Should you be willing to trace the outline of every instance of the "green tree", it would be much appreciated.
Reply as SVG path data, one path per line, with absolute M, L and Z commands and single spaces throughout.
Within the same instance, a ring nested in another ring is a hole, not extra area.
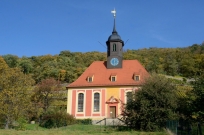
M 192 56 L 193 56 L 193 55 L 189 53 L 185 53 L 183 56 L 183 59 L 180 64 L 181 64 L 180 67 L 180 73 L 184 76 L 189 78 L 193 78 L 196 74 L 198 70 L 195 65 L 196 65 L 195 60 Z
M 17 67 L 19 57 L 18 59 L 18 56 L 13 55 L 9 54 L 8 55 L 4 55 L 2 56 L 7 64 L 9 64 L 7 65 L 11 68 Z
M 179 119 L 186 122 L 186 123 L 188 122 L 189 123 L 192 119 L 192 111 L 193 113 L 192 102 L 193 97 L 192 94 L 192 88 L 193 90 L 192 86 L 188 85 L 177 85 L 177 88 L 176 95 L 178 99 L 178 103 L 179 103 L 176 111 L 177 111 L 179 115 Z
M 165 122 L 168 120 L 175 119 L 176 117 L 175 111 L 177 107 L 177 100 L 175 94 L 176 87 L 172 85 L 172 83 L 167 79 L 165 77 L 154 74 L 152 76 L 147 79 L 139 91 L 133 93 L 128 103 L 126 104 L 125 109 L 123 113 L 125 122 L 127 124 L 132 128 L 137 130 L 141 130 L 152 131 L 159 130 L 164 127 L 165 127 Z
M 169 52 L 165 54 L 167 55 L 166 56 L 164 60 L 165 60 L 164 63 L 164 71 L 169 75 L 173 75 L 173 76 L 177 74 L 178 66 L 178 64 L 175 58 L 174 54 L 173 54 Z
M 27 74 L 33 72 L 33 64 L 30 59 L 29 59 L 25 57 L 24 57 L 20 59 L 18 63 L 18 67 L 20 67 L 25 74 Z
M 196 121 L 200 122 L 198 121 L 204 121 L 204 107 L 202 103 L 204 102 L 204 76 L 202 73 L 201 77 L 200 75 L 193 84 L 193 88 L 192 92 L 193 98 L 191 98 L 192 100 L 192 106 L 191 106 L 193 109 L 192 116 L 195 116 L 193 117 Z
M 68 50 L 64 50 L 66 51 L 61 51 L 59 55 L 60 56 L 62 56 L 71 57 L 69 58 L 73 57 L 73 53 L 72 53 Z

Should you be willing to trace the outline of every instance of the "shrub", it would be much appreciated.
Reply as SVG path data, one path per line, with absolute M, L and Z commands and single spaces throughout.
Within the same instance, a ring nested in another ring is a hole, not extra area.
M 89 119 L 77 119 L 77 122 L 75 123 L 79 124 L 88 125 L 92 125 L 92 119 L 88 118 Z
M 3 129 L 5 125 L 5 117 L 4 119 L 3 115 L 0 114 L 0 129 Z
M 17 130 L 26 130 L 26 128 L 27 120 L 23 117 L 21 117 L 17 119 L 18 120 L 13 123 L 13 127 Z
M 73 124 L 77 123 L 76 122 L 75 118 L 71 115 L 66 113 L 65 111 L 58 111 L 56 112 L 48 112 L 41 116 L 40 125 L 41 127 L 50 128 L 56 128 L 65 126 Z

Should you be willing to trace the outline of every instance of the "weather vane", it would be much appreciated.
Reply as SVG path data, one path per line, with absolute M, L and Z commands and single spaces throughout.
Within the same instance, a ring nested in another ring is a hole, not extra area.
M 116 16 L 116 11 L 114 7 L 114 11 L 113 9 L 111 12 L 113 15 L 115 19 Z

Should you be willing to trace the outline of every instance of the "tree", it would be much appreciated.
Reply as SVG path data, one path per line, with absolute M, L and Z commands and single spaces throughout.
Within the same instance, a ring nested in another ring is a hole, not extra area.
M 183 59 L 180 64 L 180 73 L 184 76 L 189 78 L 193 78 L 196 74 L 198 69 L 195 67 L 196 63 L 195 64 L 195 59 L 193 58 L 191 53 L 186 52 L 182 57 L 183 57 Z
M 0 94 L 0 114 L 3 118 L 5 121 L 5 128 L 8 129 L 11 124 L 19 118 L 22 117 L 26 117 L 30 106 L 30 93 L 33 83 L 34 85 L 34 80 L 29 76 L 24 74 L 19 70 L 21 69 L 13 68 L 6 68 L 8 69 L 1 70 L 0 73 L 0 89 L 1 87 Z
M 8 55 L 4 55 L 2 56 L 10 68 L 18 67 L 17 66 L 19 57 L 18 59 L 18 56 L 13 55 L 9 54 Z
M 192 86 L 188 85 L 177 85 L 177 88 L 176 95 L 178 99 L 178 103 L 179 103 L 176 111 L 177 111 L 179 115 L 179 119 L 180 121 L 184 121 L 189 124 L 192 119 L 192 114 L 193 110 L 192 103 L 192 99 L 194 99 L 193 95 L 192 94 L 192 88 L 193 90 Z
M 43 80 L 39 83 L 38 83 L 34 90 L 34 94 L 32 96 L 32 100 L 35 106 L 36 104 L 37 106 L 37 108 L 43 108 L 45 114 L 46 111 L 47 113 L 47 111 L 51 104 L 54 100 L 58 100 L 60 99 L 61 91 L 60 91 L 61 89 L 60 82 L 55 80 L 54 78 L 50 78 L 48 79 Z
M 154 74 L 152 76 L 147 79 L 140 90 L 132 94 L 132 95 L 130 99 L 126 105 L 123 113 L 123 117 L 125 121 L 125 123 L 134 129 L 139 130 L 153 131 L 158 130 L 164 127 L 165 127 L 165 122 L 168 120 L 175 119 L 176 114 L 175 113 L 175 112 L 177 105 L 175 93 L 176 87 L 172 85 L 172 83 L 167 79 L 165 77 Z
M 193 84 L 193 88 L 192 93 L 193 97 L 192 100 L 191 104 L 192 102 L 192 106 L 191 106 L 193 109 L 192 116 L 195 116 L 193 117 L 197 122 L 202 121 L 204 121 L 204 108 L 202 103 L 204 102 L 204 75 L 202 74 L 203 75 L 199 76 Z
M 21 60 L 20 58 L 18 65 L 22 70 L 25 74 L 31 73 L 33 70 L 33 65 L 30 59 L 29 59 L 25 57 L 24 56 Z
M 174 59 L 175 56 L 169 52 L 167 54 L 166 52 L 165 62 L 164 60 L 165 65 L 164 63 L 164 69 L 168 75 L 173 75 L 173 76 L 177 74 L 178 66 L 178 64 L 175 58 Z
M 8 68 L 8 66 L 7 64 L 2 57 L 0 55 L 0 72 L 4 72 L 2 71 Z

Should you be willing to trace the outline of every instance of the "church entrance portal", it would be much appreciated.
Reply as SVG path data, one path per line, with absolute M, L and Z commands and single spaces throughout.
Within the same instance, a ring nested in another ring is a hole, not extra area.
M 110 106 L 110 117 L 112 118 L 116 118 L 116 106 Z

